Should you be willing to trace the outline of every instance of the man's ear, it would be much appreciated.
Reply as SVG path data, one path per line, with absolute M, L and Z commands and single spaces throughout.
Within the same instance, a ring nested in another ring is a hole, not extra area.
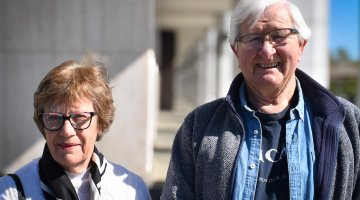
M 302 40 L 304 41 L 299 41 L 299 47 L 298 58 L 298 62 L 302 61 L 301 60 L 301 56 L 302 57 L 304 50 L 305 45 L 306 47 L 307 41 L 308 40 Z
M 302 40 L 304 41 L 300 41 L 299 44 L 300 51 L 299 52 L 299 56 L 301 57 L 304 51 L 304 47 L 306 46 L 307 42 L 307 40 Z
M 230 46 L 234 54 L 237 55 L 237 46 L 233 44 L 230 44 Z

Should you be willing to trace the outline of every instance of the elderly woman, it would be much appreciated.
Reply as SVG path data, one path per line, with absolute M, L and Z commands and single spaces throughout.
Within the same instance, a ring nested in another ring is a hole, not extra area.
M 149 193 L 142 179 L 121 166 L 108 161 L 95 146 L 95 142 L 100 140 L 106 132 L 113 121 L 114 113 L 114 108 L 111 90 L 106 79 L 107 73 L 105 68 L 96 64 L 89 64 L 72 61 L 67 61 L 51 70 L 40 83 L 34 95 L 34 114 L 33 118 L 35 122 L 46 141 L 42 157 L 33 161 L 16 171 L 16 174 L 20 181 L 15 185 L 16 176 L 13 180 L 10 176 L 0 177 L 0 199 L 16 199 L 22 195 L 30 199 L 72 199 L 150 199 Z M 23 189 L 23 194 L 21 194 L 21 184 Z

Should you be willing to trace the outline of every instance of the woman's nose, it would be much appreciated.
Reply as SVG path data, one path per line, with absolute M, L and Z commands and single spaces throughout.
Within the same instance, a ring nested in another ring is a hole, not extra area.
M 76 135 L 76 131 L 72 125 L 71 124 L 69 120 L 65 120 L 63 125 L 61 129 L 60 130 L 60 134 L 64 136 L 69 136 Z

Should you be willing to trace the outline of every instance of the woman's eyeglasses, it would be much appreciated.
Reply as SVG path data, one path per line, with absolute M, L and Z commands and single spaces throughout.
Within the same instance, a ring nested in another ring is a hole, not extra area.
M 45 128 L 46 129 L 50 131 L 56 131 L 61 129 L 65 121 L 65 120 L 69 120 L 74 129 L 78 130 L 82 130 L 86 129 L 90 126 L 92 119 L 92 117 L 97 114 L 94 112 L 81 112 L 70 114 L 69 116 L 65 116 L 59 113 L 41 113 L 40 116 L 42 120 L 43 124 Z

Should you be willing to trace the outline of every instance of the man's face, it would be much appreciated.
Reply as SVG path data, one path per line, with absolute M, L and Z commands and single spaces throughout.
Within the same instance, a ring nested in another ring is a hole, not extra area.
M 306 42 L 299 40 L 297 34 L 293 34 L 288 36 L 284 43 L 281 45 L 275 45 L 267 40 L 265 40 L 260 48 L 254 49 L 246 49 L 239 43 L 237 43 L 232 47 L 238 59 L 239 65 L 247 84 L 248 89 L 258 91 L 262 93 L 267 91 L 282 90 L 287 86 L 290 80 L 295 81 L 295 71 L 304 49 Z M 240 26 L 240 32 L 241 36 L 256 33 L 266 33 L 276 29 L 287 28 L 294 28 L 291 18 L 287 9 L 284 4 L 279 4 L 268 7 L 252 29 L 247 26 L 248 22 L 246 19 Z

